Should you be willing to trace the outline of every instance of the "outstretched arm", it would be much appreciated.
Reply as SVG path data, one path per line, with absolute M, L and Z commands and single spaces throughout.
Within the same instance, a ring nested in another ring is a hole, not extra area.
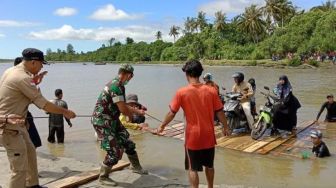
M 319 110 L 318 114 L 316 118 L 316 120 L 317 122 L 319 118 L 322 113 L 326 107 L 327 103 L 324 103 L 321 107 L 320 112 Z
M 167 113 L 164 120 L 160 126 L 159 126 L 157 131 L 158 133 L 162 133 L 165 128 L 174 118 L 176 114 L 171 111 Z

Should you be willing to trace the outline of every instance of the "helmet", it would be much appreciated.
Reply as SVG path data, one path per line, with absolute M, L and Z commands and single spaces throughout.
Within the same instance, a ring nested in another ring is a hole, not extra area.
M 238 79 L 238 83 L 241 83 L 244 79 L 244 74 L 240 72 L 237 72 L 233 74 L 232 77 L 233 78 L 237 78 Z
M 128 73 L 132 73 L 133 75 L 134 67 L 133 69 L 132 65 L 128 64 L 122 64 L 121 66 L 120 64 L 119 72 L 122 71 Z
M 212 77 L 213 78 L 211 73 L 207 73 L 203 76 L 203 80 L 204 79 L 212 81 Z
M 248 81 L 252 87 L 255 87 L 257 85 L 255 83 L 255 79 L 254 78 L 250 78 Z

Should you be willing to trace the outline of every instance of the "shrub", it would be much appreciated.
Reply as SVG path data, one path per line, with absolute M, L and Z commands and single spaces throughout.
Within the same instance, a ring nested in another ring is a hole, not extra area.
M 317 67 L 319 66 L 319 62 L 313 59 L 309 59 L 307 63 L 310 65 Z
M 298 58 L 300 57 L 295 57 L 292 59 L 287 61 L 287 65 L 290 66 L 296 67 L 301 65 L 302 63 L 300 59 Z

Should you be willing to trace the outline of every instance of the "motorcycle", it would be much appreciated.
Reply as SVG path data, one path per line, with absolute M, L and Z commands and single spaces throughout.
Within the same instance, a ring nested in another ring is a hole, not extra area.
M 234 133 L 234 130 L 239 130 L 244 128 L 245 131 L 249 131 L 250 129 L 248 125 L 247 119 L 244 112 L 242 107 L 240 103 L 240 99 L 242 96 L 242 94 L 240 93 L 236 93 L 231 92 L 224 94 L 224 95 L 227 100 L 225 100 L 224 107 L 225 116 L 226 116 L 230 130 Z
M 263 136 L 267 129 L 273 127 L 273 120 L 274 114 L 279 105 L 283 105 L 281 101 L 278 97 L 274 96 L 271 95 L 269 87 L 265 86 L 264 89 L 268 91 L 268 93 L 261 92 L 261 94 L 265 96 L 267 100 L 265 104 L 265 105 L 260 107 L 260 114 L 258 119 L 254 124 L 252 127 L 251 136 L 252 138 L 256 140 Z

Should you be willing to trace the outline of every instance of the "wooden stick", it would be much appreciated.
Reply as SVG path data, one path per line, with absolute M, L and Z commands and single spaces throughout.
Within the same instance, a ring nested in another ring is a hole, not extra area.
M 97 179 L 99 175 L 99 171 L 98 169 L 96 170 L 88 171 L 69 177 L 50 183 L 45 186 L 48 186 L 50 188 L 68 188 L 77 187 L 93 180 Z M 115 171 L 120 170 L 130 165 L 130 162 L 120 161 L 112 168 L 112 172 Z

